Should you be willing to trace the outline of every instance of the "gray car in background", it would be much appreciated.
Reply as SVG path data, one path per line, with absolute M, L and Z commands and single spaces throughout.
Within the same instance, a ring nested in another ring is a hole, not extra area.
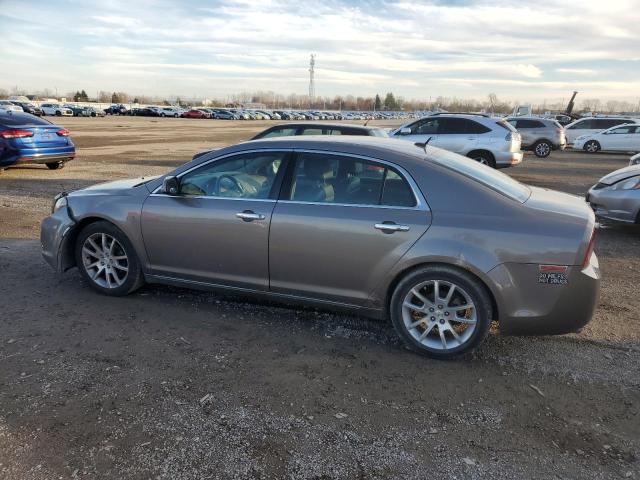
M 601 178 L 587 193 L 586 199 L 590 204 L 598 217 L 626 223 L 640 223 L 640 165 L 631 165 L 615 171 Z
M 390 320 L 405 343 L 419 353 L 438 358 L 448 358 L 470 351 L 484 341 L 492 320 L 497 320 L 503 334 L 560 334 L 578 330 L 590 320 L 597 299 L 600 274 L 594 250 L 595 216 L 582 198 L 524 185 L 493 169 L 448 151 L 385 138 L 313 136 L 250 141 L 211 152 L 159 178 L 119 180 L 56 196 L 51 215 L 42 221 L 41 240 L 44 258 L 59 273 L 77 265 L 88 285 L 105 295 L 128 295 L 146 282 L 231 291 L 335 309 L 343 309 Z
M 511 117 L 506 120 L 516 128 L 521 135 L 522 139 L 522 150 L 532 150 L 536 156 L 540 158 L 548 157 L 553 150 L 564 150 L 566 146 L 566 139 L 565 132 L 562 126 L 555 120 L 536 117 Z

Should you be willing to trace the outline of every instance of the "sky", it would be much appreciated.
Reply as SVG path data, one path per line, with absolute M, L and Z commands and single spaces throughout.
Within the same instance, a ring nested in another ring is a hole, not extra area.
M 500 100 L 537 102 L 567 100 L 573 90 L 579 90 L 581 97 L 640 102 L 640 0 L 434 0 L 430 1 L 338 0 L 248 0 L 201 1 L 131 0 L 74 1 L 70 0 L 0 0 L 0 89 L 57 90 L 60 94 L 85 88 L 91 97 L 99 90 L 120 91 L 138 95 L 222 98 L 243 91 L 271 90 L 283 94 L 308 92 L 309 54 L 316 54 L 316 95 L 325 96 L 352 94 L 366 96 L 391 91 L 406 98 L 429 100 L 438 96 L 482 99 L 495 92 Z

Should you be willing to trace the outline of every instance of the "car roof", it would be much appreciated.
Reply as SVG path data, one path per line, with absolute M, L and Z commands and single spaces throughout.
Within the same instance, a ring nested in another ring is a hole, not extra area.
M 505 118 L 507 119 L 505 120 L 515 120 L 519 119 L 530 120 L 535 120 L 555 122 L 555 120 L 556 119 L 533 116 L 510 116 Z

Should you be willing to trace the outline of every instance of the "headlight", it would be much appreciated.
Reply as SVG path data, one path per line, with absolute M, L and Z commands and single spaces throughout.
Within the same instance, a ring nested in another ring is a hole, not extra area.
M 58 194 L 54 199 L 52 207 L 52 214 L 59 210 L 60 208 L 67 207 L 68 204 L 67 201 L 66 195 Z
M 629 190 L 640 189 L 640 175 L 638 175 L 618 182 L 611 187 L 612 190 Z

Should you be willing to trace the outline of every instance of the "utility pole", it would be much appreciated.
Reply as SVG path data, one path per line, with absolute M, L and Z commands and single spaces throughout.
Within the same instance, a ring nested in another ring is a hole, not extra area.
M 309 82 L 309 106 L 311 109 L 312 103 L 315 99 L 315 54 L 311 54 L 310 58 L 310 62 L 309 75 L 310 73 Z

